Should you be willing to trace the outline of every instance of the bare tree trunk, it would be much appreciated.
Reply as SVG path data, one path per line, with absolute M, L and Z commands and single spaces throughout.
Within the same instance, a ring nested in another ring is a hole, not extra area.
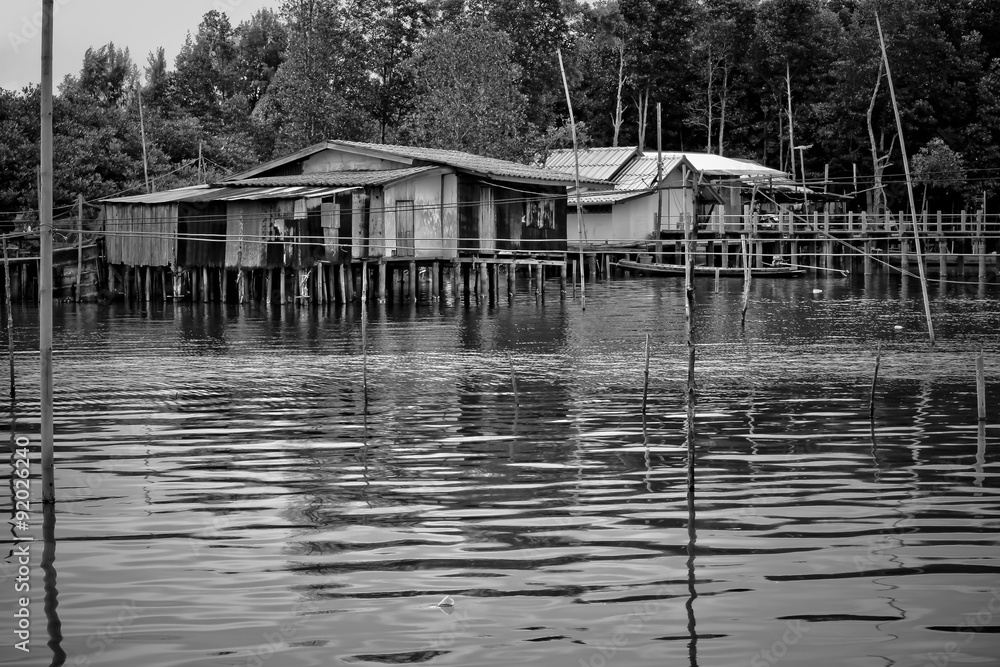
M 712 51 L 710 42 L 707 48 L 706 71 L 707 76 L 706 97 L 706 111 L 707 115 L 706 130 L 706 153 L 712 154 L 713 116 L 713 89 L 714 69 L 712 61 Z
M 625 47 L 624 40 L 617 40 L 617 44 L 619 56 L 618 85 L 617 84 L 616 106 L 615 113 L 613 117 L 613 126 L 614 130 L 612 146 L 617 148 L 620 131 L 623 121 L 623 117 L 624 109 L 622 101 L 622 93 L 626 78 L 624 75 L 624 59 Z
M 883 156 L 879 156 L 879 145 L 876 141 L 872 118 L 884 68 L 884 63 L 880 60 L 877 78 L 866 116 L 873 164 L 873 192 L 871 208 L 871 212 L 877 214 L 884 211 L 886 200 L 883 182 L 883 174 L 891 154 L 891 150 Z
M 795 148 L 793 125 L 793 118 L 791 94 L 790 71 L 790 64 L 786 59 L 786 78 L 787 100 L 788 105 L 787 109 L 789 124 L 789 143 L 791 166 L 791 173 L 794 181 L 796 170 Z
M 646 127 L 647 123 L 646 118 L 648 109 L 649 95 L 649 89 L 647 88 L 640 92 L 637 106 L 639 114 L 638 123 L 638 148 L 640 152 L 644 151 Z
M 728 84 L 730 69 L 730 65 L 727 61 L 723 66 L 723 76 L 721 84 L 720 99 L 720 109 L 718 139 L 718 155 L 722 156 L 724 153 L 724 144 L 725 124 L 727 103 L 728 91 Z

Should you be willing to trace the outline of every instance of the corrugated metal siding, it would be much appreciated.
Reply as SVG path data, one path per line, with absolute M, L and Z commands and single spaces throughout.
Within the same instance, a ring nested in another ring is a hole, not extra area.
M 170 203 L 147 206 L 124 204 L 108 204 L 105 222 L 107 236 L 107 254 L 109 263 L 139 266 L 166 266 L 174 262 L 176 257 L 178 212 L 177 204 Z
M 480 249 L 479 228 L 479 191 L 480 185 L 478 180 L 467 179 L 460 176 L 458 186 L 458 204 L 459 248 L 466 253 L 474 253 Z
M 225 265 L 226 256 L 227 204 L 223 202 L 201 202 L 195 203 L 181 202 L 178 209 L 177 265 L 183 268 L 214 267 L 221 267 Z
M 275 216 L 276 206 L 274 202 L 251 202 L 229 202 L 227 206 L 227 235 L 225 265 L 230 268 L 261 268 L 265 266 L 267 240 L 270 234 L 271 223 Z

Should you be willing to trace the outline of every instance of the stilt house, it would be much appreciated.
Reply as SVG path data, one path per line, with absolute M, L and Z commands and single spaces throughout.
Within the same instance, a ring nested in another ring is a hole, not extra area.
M 611 182 L 614 186 L 603 190 L 591 189 L 580 197 L 584 227 L 583 246 L 592 248 L 636 245 L 654 237 L 658 216 L 661 235 L 680 236 L 693 219 L 701 230 L 709 229 L 722 233 L 728 220 L 734 222 L 743 212 L 741 189 L 747 182 L 771 179 L 788 180 L 785 173 L 753 163 L 709 154 L 663 152 L 661 162 L 655 152 L 643 152 L 634 147 L 594 148 L 579 152 L 581 178 Z M 551 153 L 545 167 L 571 173 L 576 169 L 572 151 L 561 150 Z M 570 209 L 568 236 L 570 243 L 575 244 L 581 236 L 574 222 L 577 199 L 572 194 L 567 202 Z
M 221 270 L 223 290 L 228 271 L 280 270 L 307 271 L 317 264 L 342 264 L 365 260 L 456 260 L 463 257 L 516 253 L 563 255 L 566 249 L 566 189 L 575 182 L 572 174 L 457 151 L 328 140 L 215 183 L 141 195 L 104 200 L 108 264 L 129 267 L 170 267 L 171 271 Z

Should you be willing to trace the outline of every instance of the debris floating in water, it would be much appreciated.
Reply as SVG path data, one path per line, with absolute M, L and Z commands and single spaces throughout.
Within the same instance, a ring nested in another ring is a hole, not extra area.
M 898 331 L 903 329 L 903 326 L 901 325 L 896 325 L 895 324 L 894 329 Z
M 436 605 L 439 607 L 449 607 L 454 606 L 454 599 L 450 596 L 446 596 Z
M 818 294 L 823 292 L 823 290 L 816 288 L 811 291 L 815 294 Z

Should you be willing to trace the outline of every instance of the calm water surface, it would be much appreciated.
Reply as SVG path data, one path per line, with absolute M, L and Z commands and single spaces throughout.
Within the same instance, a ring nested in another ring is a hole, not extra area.
M 938 347 L 928 349 L 917 282 L 811 278 L 754 282 L 747 328 L 740 332 L 740 281 L 698 282 L 695 496 L 688 496 L 682 283 L 672 278 L 588 283 L 586 309 L 550 281 L 544 303 L 522 288 L 513 301 L 494 306 L 445 301 L 372 307 L 368 327 L 368 409 L 365 415 L 360 310 L 183 305 L 149 308 L 59 304 L 55 314 L 57 493 L 54 560 L 43 565 L 41 503 L 32 506 L 31 654 L 14 650 L 15 562 L 8 532 L 0 574 L 0 664 L 177 667 L 423 664 L 434 665 L 917 665 L 1000 664 L 1000 294 L 996 287 L 931 287 Z M 37 311 L 16 306 L 18 400 L 14 433 L 31 438 L 38 461 Z M 974 368 L 979 347 L 985 348 L 989 420 L 978 428 Z M 876 345 L 882 346 L 874 429 L 867 416 Z M 652 339 L 648 411 L 641 415 L 645 335 Z M 11 517 L 13 482 L 2 504 Z M 521 406 L 510 386 L 514 366 Z M 41 500 L 37 465 L 32 494 Z

